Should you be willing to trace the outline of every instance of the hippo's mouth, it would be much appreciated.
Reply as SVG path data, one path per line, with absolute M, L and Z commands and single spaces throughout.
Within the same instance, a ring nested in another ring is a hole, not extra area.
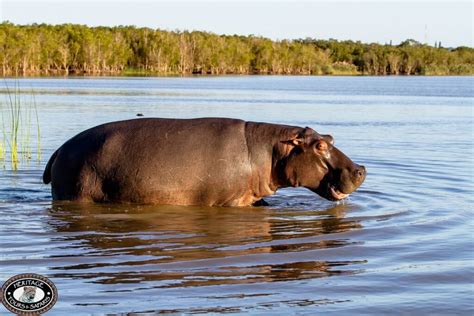
M 329 185 L 329 192 L 333 199 L 334 198 L 336 200 L 341 200 L 346 198 L 350 195 L 345 193 L 344 193 L 338 190 L 335 186 L 331 185 Z
M 339 186 L 335 184 L 332 184 L 328 181 L 324 181 L 324 182 L 320 184 L 318 188 L 314 189 L 311 190 L 316 193 L 320 196 L 328 200 L 333 201 L 338 201 L 346 198 L 351 194 L 349 193 L 345 193 L 338 189 Z

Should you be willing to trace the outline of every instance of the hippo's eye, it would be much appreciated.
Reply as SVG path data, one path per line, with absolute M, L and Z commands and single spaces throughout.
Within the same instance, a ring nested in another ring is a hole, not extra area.
M 315 149 L 320 152 L 324 152 L 326 151 L 328 147 L 326 142 L 321 140 L 319 140 L 315 145 Z

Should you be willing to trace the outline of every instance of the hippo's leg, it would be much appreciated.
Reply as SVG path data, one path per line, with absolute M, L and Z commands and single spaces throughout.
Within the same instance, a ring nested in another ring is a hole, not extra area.
M 252 204 L 252 206 L 260 207 L 261 206 L 269 206 L 269 205 L 265 200 L 261 199 L 257 201 Z

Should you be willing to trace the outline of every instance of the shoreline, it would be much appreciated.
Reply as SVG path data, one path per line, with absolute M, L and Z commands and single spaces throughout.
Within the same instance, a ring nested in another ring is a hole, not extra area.
M 237 77 L 366 77 L 389 78 L 399 78 L 406 77 L 404 78 L 423 77 L 474 77 L 474 74 L 427 74 L 423 75 L 419 74 L 405 75 L 407 74 L 391 75 L 356 74 L 323 74 L 319 75 L 297 74 L 204 74 L 206 75 L 198 74 L 184 74 L 186 75 L 174 74 L 144 73 L 130 74 L 122 73 L 120 74 L 90 74 L 76 75 L 78 74 L 60 75 L 56 74 L 52 75 L 41 75 L 36 74 L 15 76 L 7 75 L 9 76 L 2 76 L 3 79 L 46 79 L 50 78 L 59 79 L 74 79 L 87 78 L 91 79 L 108 78 L 214 78 Z

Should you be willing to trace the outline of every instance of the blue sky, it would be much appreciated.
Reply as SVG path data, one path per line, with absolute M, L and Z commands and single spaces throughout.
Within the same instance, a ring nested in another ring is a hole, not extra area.
M 167 1 L 159 0 L 114 1 L 110 0 L 51 0 L 47 1 L 39 0 L 0 0 L 0 18 L 18 24 L 41 23 L 78 23 L 92 26 L 103 25 L 132 25 L 171 30 L 202 30 L 222 34 L 260 35 L 274 39 L 289 39 L 309 37 L 321 39 L 335 38 L 340 40 L 349 39 L 369 42 L 388 43 L 391 39 L 395 45 L 405 39 L 410 38 L 433 45 L 437 41 L 441 41 L 444 47 L 467 46 L 474 46 L 473 35 L 473 5 L 471 1 L 450 1 L 404 0 L 392 1 L 374 0 L 364 1 L 348 0 L 318 1 L 222 0 L 218 1 L 184 0 Z

